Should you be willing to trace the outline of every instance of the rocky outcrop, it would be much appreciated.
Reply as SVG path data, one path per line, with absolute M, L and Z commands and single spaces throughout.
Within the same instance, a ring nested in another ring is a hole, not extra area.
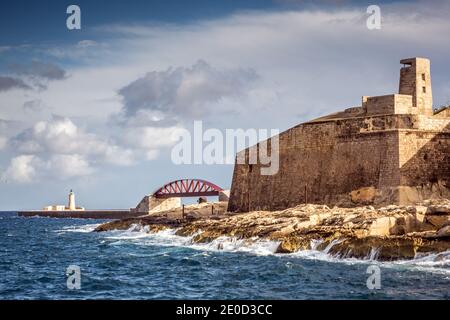
M 148 216 L 114 222 L 98 227 L 97 231 L 116 229 L 126 229 L 137 223 L 151 226 L 150 230 L 155 231 L 164 228 L 177 228 L 177 236 L 192 236 L 194 242 L 209 242 L 219 237 L 224 236 L 246 239 L 265 239 L 279 242 L 277 253 L 289 253 L 301 250 L 311 249 L 324 250 L 331 254 L 343 257 L 376 258 L 381 260 L 410 259 L 421 253 L 440 252 L 450 249 L 450 201 L 441 200 L 437 203 L 429 201 L 419 206 L 389 206 L 377 209 L 371 206 L 352 208 L 332 208 L 322 205 L 302 205 L 280 211 L 257 211 L 241 214 L 225 214 L 214 216 L 190 216 L 188 211 L 185 219 L 173 219 Z

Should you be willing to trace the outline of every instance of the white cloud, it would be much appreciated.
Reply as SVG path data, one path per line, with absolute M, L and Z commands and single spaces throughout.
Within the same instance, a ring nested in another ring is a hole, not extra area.
M 81 156 L 76 154 L 72 155 L 63 155 L 59 154 L 57 155 L 53 155 L 47 163 L 47 169 L 53 177 L 65 179 L 75 177 L 83 176 L 91 174 L 94 170 L 90 166 L 88 162 L 85 158 Z
M 78 48 L 86 48 L 98 46 L 99 44 L 98 42 L 91 40 L 82 40 L 78 42 L 76 46 Z
M 177 132 L 180 128 L 176 126 L 168 127 L 130 127 L 116 125 L 116 129 L 119 133 L 120 138 L 115 141 L 114 139 L 87 132 L 76 125 L 73 121 L 68 118 L 58 116 L 54 116 L 50 121 L 40 121 L 11 139 L 8 145 L 11 152 L 21 154 L 12 160 L 9 166 L 7 175 L 10 180 L 20 183 L 36 181 L 43 178 L 62 179 L 84 176 L 94 173 L 97 168 L 105 165 L 122 166 L 131 166 L 140 161 L 154 160 L 158 157 L 160 149 L 168 147 L 177 142 L 178 137 Z
M 79 149 L 85 147 L 84 143 L 89 141 L 84 141 L 79 133 L 77 128 L 74 123 L 67 118 L 54 117 L 51 121 L 47 122 L 43 121 L 38 122 L 31 128 L 18 135 L 12 142 L 19 152 L 26 153 L 48 152 L 65 153 L 71 153 L 79 151 Z
M 134 164 L 136 160 L 136 156 L 134 151 L 125 147 L 120 146 L 110 139 L 102 138 L 95 134 L 88 133 L 78 127 L 68 118 L 55 116 L 49 121 L 41 121 L 11 139 L 11 151 L 21 154 L 25 157 L 30 156 L 27 158 L 20 158 L 22 167 L 26 160 L 27 167 L 34 170 L 37 164 L 42 172 L 42 176 L 51 176 L 64 179 L 70 177 L 87 175 L 94 172 L 92 165 L 113 164 L 111 165 L 126 166 Z M 20 182 L 27 179 L 21 179 L 19 175 L 9 174 L 14 180 Z M 16 172 L 17 165 L 11 161 L 11 172 Z M 39 163 L 33 162 L 35 160 L 40 160 Z
M 74 59 L 80 61 L 92 61 L 92 59 L 96 59 L 100 51 L 101 51 L 103 55 L 111 54 L 108 44 L 88 39 L 84 39 L 74 44 L 51 46 L 53 47 L 44 46 L 38 49 L 39 53 L 51 56 L 52 58 L 63 59 Z
M 8 167 L 1 178 L 11 182 L 22 184 L 27 184 L 41 181 L 42 179 L 61 180 L 88 175 L 93 173 L 94 169 L 91 167 L 86 159 L 79 155 L 56 155 L 52 155 L 47 161 L 35 155 L 20 155 L 12 158 Z
M 26 123 L 17 121 L 12 121 L 0 119 L 0 136 L 2 136 L 6 139 L 10 139 L 9 138 L 14 136 L 23 130 L 27 125 Z
M 69 118 L 63 117 L 55 116 L 49 121 L 41 121 L 37 123 L 31 128 L 24 131 L 11 140 L 13 145 L 20 153 L 64 154 L 79 154 L 87 156 L 102 156 L 113 155 L 122 152 L 127 153 L 127 150 L 123 150 L 112 141 L 110 141 L 106 138 L 102 138 L 94 134 L 86 132 L 78 127 Z
M 136 148 L 145 149 L 157 149 L 170 146 L 174 144 L 178 141 L 180 127 L 173 126 L 175 127 L 144 127 L 130 128 L 125 130 L 124 141 L 127 144 Z
M 71 78 L 50 84 L 40 98 L 49 106 L 57 109 L 56 113 L 71 117 L 86 117 L 103 121 L 121 109 L 122 103 L 116 92 L 133 83 L 128 106 L 131 111 L 141 108 L 170 112 L 174 116 L 181 116 L 185 113 L 198 118 L 232 108 L 243 114 L 242 120 L 252 115 L 251 127 L 258 123 L 263 127 L 273 124 L 282 128 L 321 114 L 359 103 L 360 96 L 392 93 L 397 86 L 397 69 L 400 58 L 414 55 L 431 56 L 434 66 L 440 58 L 442 66 L 434 73 L 449 74 L 446 58 L 450 49 L 448 42 L 442 42 L 442 35 L 450 32 L 450 22 L 442 12 L 448 12 L 449 3 L 439 1 L 430 7 L 426 1 L 411 3 L 381 4 L 383 23 L 381 30 L 371 31 L 366 28 L 366 6 L 347 8 L 340 6 L 335 10 L 284 11 L 276 12 L 246 12 L 221 18 L 178 25 L 157 25 L 105 26 L 99 31 L 108 32 L 108 51 L 90 40 L 84 40 L 68 48 L 58 48 L 69 55 L 74 51 L 73 46 L 89 50 L 89 59 L 82 60 L 83 66 L 69 68 Z M 220 74 L 227 71 L 253 70 L 261 77 L 253 89 L 278 99 L 248 101 L 246 94 L 234 99 L 224 98 L 233 92 L 233 84 L 214 80 L 209 69 Z M 23 98 L 8 93 L 4 105 L 0 110 L 0 116 L 11 119 L 20 115 L 15 104 L 23 104 Z M 199 73 L 194 63 L 200 59 L 207 61 L 209 66 L 203 78 L 193 76 Z M 235 118 L 222 119 L 225 125 L 242 125 L 244 121 L 237 123 Z M 269 117 L 266 113 L 255 114 L 255 109 L 278 110 Z M 445 98 L 438 89 L 434 94 L 437 102 Z M 210 79 L 212 88 L 205 91 L 206 86 L 202 79 Z M 183 76 L 190 80 L 181 85 Z M 36 94 L 28 92 L 29 100 Z M 77 55 L 73 62 L 81 62 Z M 192 105 L 188 109 L 183 103 Z M 177 69 L 166 70 L 172 66 Z
M 147 152 L 146 153 L 146 159 L 148 160 L 152 160 L 156 159 L 159 155 L 159 151 L 157 150 L 151 150 Z
M 14 157 L 11 161 L 9 166 L 4 173 L 2 178 L 11 181 L 19 183 L 31 183 L 36 174 L 35 166 L 40 161 L 35 156 L 31 155 L 19 155 L 21 156 Z
M 137 162 L 136 156 L 134 151 L 130 149 L 125 149 L 119 146 L 113 145 L 113 146 L 109 145 L 104 148 L 104 154 L 103 158 L 106 163 L 119 166 L 131 166 Z
M 8 76 L 4 76 L 0 75 L 0 92 L 5 91 L 16 89 L 28 90 L 32 88 L 23 81 L 23 80 L 15 78 Z
M 219 110 L 210 108 L 211 104 L 214 104 L 227 97 L 240 97 L 246 94 L 250 86 L 258 77 L 252 69 L 238 69 L 220 70 L 213 67 L 205 61 L 199 60 L 191 67 L 184 67 L 170 68 L 165 71 L 153 71 L 127 85 L 119 91 L 124 101 L 124 111 L 126 115 L 134 115 L 141 110 L 157 111 L 172 117 L 186 116 L 192 118 L 197 118 L 214 113 L 224 112 L 227 110 Z
M 37 78 L 49 80 L 63 80 L 66 76 L 66 71 L 57 65 L 52 63 L 48 63 L 36 60 L 32 60 L 29 64 L 14 64 L 9 67 L 15 74 L 22 75 L 33 78 Z
M 43 110 L 44 108 L 42 101 L 38 99 L 33 99 L 35 100 L 31 100 L 24 102 L 23 107 L 23 108 L 25 111 L 34 112 L 39 112 Z

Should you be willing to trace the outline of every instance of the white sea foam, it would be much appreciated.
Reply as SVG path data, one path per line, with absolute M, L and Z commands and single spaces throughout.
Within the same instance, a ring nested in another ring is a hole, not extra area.
M 148 226 L 142 226 L 138 224 L 133 224 L 129 229 L 125 230 L 117 230 L 109 231 L 104 233 L 105 239 L 110 240 L 117 240 L 114 242 L 109 243 L 115 245 L 122 243 L 130 242 L 134 243 L 138 245 L 148 245 L 171 246 L 187 246 L 191 241 L 192 237 L 181 237 L 176 235 L 176 230 L 172 229 L 168 229 L 157 232 L 149 232 Z
M 175 229 L 168 229 L 153 233 L 149 231 L 148 225 L 143 227 L 137 224 L 133 224 L 128 230 L 116 230 L 105 232 L 105 239 L 114 241 L 109 244 L 114 245 L 118 245 L 127 242 L 132 242 L 138 245 L 178 246 L 187 247 L 198 250 L 205 251 L 243 252 L 253 253 L 259 255 L 265 255 L 274 254 L 279 243 L 275 241 L 261 240 L 257 238 L 247 239 L 239 239 L 231 237 L 220 237 L 208 243 L 197 243 L 192 240 L 197 234 L 186 237 L 178 236 Z
M 378 261 L 377 258 L 380 251 L 376 248 L 372 248 L 372 249 L 368 256 L 363 259 L 355 258 L 343 258 L 338 255 L 329 254 L 330 249 L 338 242 L 331 243 L 322 251 L 317 250 L 318 245 L 323 241 L 315 240 L 311 242 L 311 250 L 304 250 L 289 254 L 289 256 L 297 257 L 305 259 L 323 261 L 336 263 L 355 264 L 376 264 L 381 267 L 397 269 L 403 269 L 430 272 L 450 275 L 450 250 L 445 252 L 419 255 L 416 258 L 407 260 L 385 261 Z
M 108 237 L 107 235 L 106 239 L 115 240 L 131 240 L 145 238 L 149 236 L 149 232 L 148 234 L 149 229 L 145 227 L 141 227 L 141 226 L 137 224 L 133 224 L 129 229 L 125 230 L 116 230 L 108 232 Z
M 245 239 L 237 239 L 232 237 L 228 237 L 222 236 L 208 243 L 191 243 L 189 247 L 200 250 L 216 251 L 235 252 L 244 252 L 259 255 L 269 255 L 274 254 L 280 242 L 275 241 L 263 240 L 257 238 Z
M 450 276 L 450 250 L 439 253 L 434 253 L 419 255 L 413 260 L 407 260 L 390 262 L 391 267 L 398 268 L 404 267 L 411 268 L 418 271 L 424 271 L 445 274 Z
M 80 233 L 88 233 L 94 231 L 96 227 L 97 227 L 102 224 L 86 224 L 84 225 L 78 225 L 66 226 L 61 229 L 57 230 L 55 230 L 56 233 L 61 234 L 69 232 Z
M 364 259 L 350 258 L 343 258 L 338 255 L 331 255 L 330 251 L 334 245 L 339 244 L 341 240 L 335 240 L 330 243 L 322 250 L 318 250 L 319 244 L 323 243 L 323 240 L 313 240 L 311 243 L 311 250 L 303 250 L 289 254 L 275 254 L 279 241 L 271 241 L 257 238 L 243 239 L 223 236 L 215 239 L 207 243 L 197 243 L 192 240 L 195 235 L 187 237 L 177 236 L 175 229 L 168 229 L 154 233 L 150 232 L 148 228 L 137 224 L 132 226 L 127 230 L 121 230 L 109 231 L 104 233 L 106 240 L 113 240 L 109 245 L 119 245 L 132 242 L 137 245 L 168 246 L 175 246 L 188 247 L 203 252 L 200 254 L 207 254 L 207 252 L 239 252 L 260 255 L 268 255 L 285 256 L 303 259 L 350 264 L 376 264 L 381 267 L 399 269 L 404 269 L 422 271 L 445 274 L 450 276 L 450 251 L 436 254 L 430 254 L 419 256 L 411 260 L 404 260 L 388 262 L 384 261 L 376 261 L 379 251 L 375 247 Z M 72 231 L 81 230 L 77 232 L 89 232 L 86 230 L 93 230 L 98 225 L 91 225 L 72 229 Z

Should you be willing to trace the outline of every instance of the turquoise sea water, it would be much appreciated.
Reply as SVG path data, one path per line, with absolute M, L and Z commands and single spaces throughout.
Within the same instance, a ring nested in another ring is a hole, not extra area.
M 370 260 L 342 259 L 333 258 L 325 252 L 310 250 L 288 255 L 273 254 L 277 244 L 265 241 L 246 242 L 222 237 L 210 244 L 195 245 L 189 239 L 175 236 L 173 231 L 165 231 L 155 234 L 149 234 L 137 226 L 129 230 L 100 233 L 90 232 L 102 221 L 75 219 L 19 218 L 15 212 L 0 213 L 0 299 L 450 299 L 450 252 L 420 257 L 412 261 L 402 261 L 393 263 Z M 69 265 L 80 266 L 80 289 L 68 289 L 66 271 Z M 369 276 L 367 269 L 371 264 L 380 268 L 381 289 L 369 290 L 366 283 Z

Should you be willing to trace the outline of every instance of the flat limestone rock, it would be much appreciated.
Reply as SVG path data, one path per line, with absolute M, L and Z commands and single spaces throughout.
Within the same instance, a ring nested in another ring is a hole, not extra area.
M 183 219 L 172 211 L 172 216 L 162 213 L 158 216 L 152 215 L 110 222 L 99 226 L 95 231 L 105 231 L 117 229 L 129 229 L 135 225 L 148 226 L 145 230 L 149 232 L 155 232 L 168 228 L 177 229 L 176 235 L 191 237 L 193 242 L 207 243 L 224 236 L 249 241 L 268 240 L 279 242 L 276 253 L 289 253 L 309 249 L 322 250 L 334 256 L 363 258 L 374 257 L 381 260 L 412 259 L 419 253 L 436 253 L 450 250 L 450 225 L 446 225 L 450 216 L 442 214 L 441 208 L 446 208 L 450 202 L 446 200 L 440 206 L 432 204 L 434 209 L 429 210 L 431 205 L 409 206 L 397 206 L 393 205 L 377 209 L 368 206 L 352 208 L 328 207 L 321 205 L 302 205 L 279 211 L 256 211 L 238 214 L 226 213 L 219 215 L 196 215 L 187 210 Z M 436 212 L 438 206 L 441 214 L 432 216 L 429 212 Z

